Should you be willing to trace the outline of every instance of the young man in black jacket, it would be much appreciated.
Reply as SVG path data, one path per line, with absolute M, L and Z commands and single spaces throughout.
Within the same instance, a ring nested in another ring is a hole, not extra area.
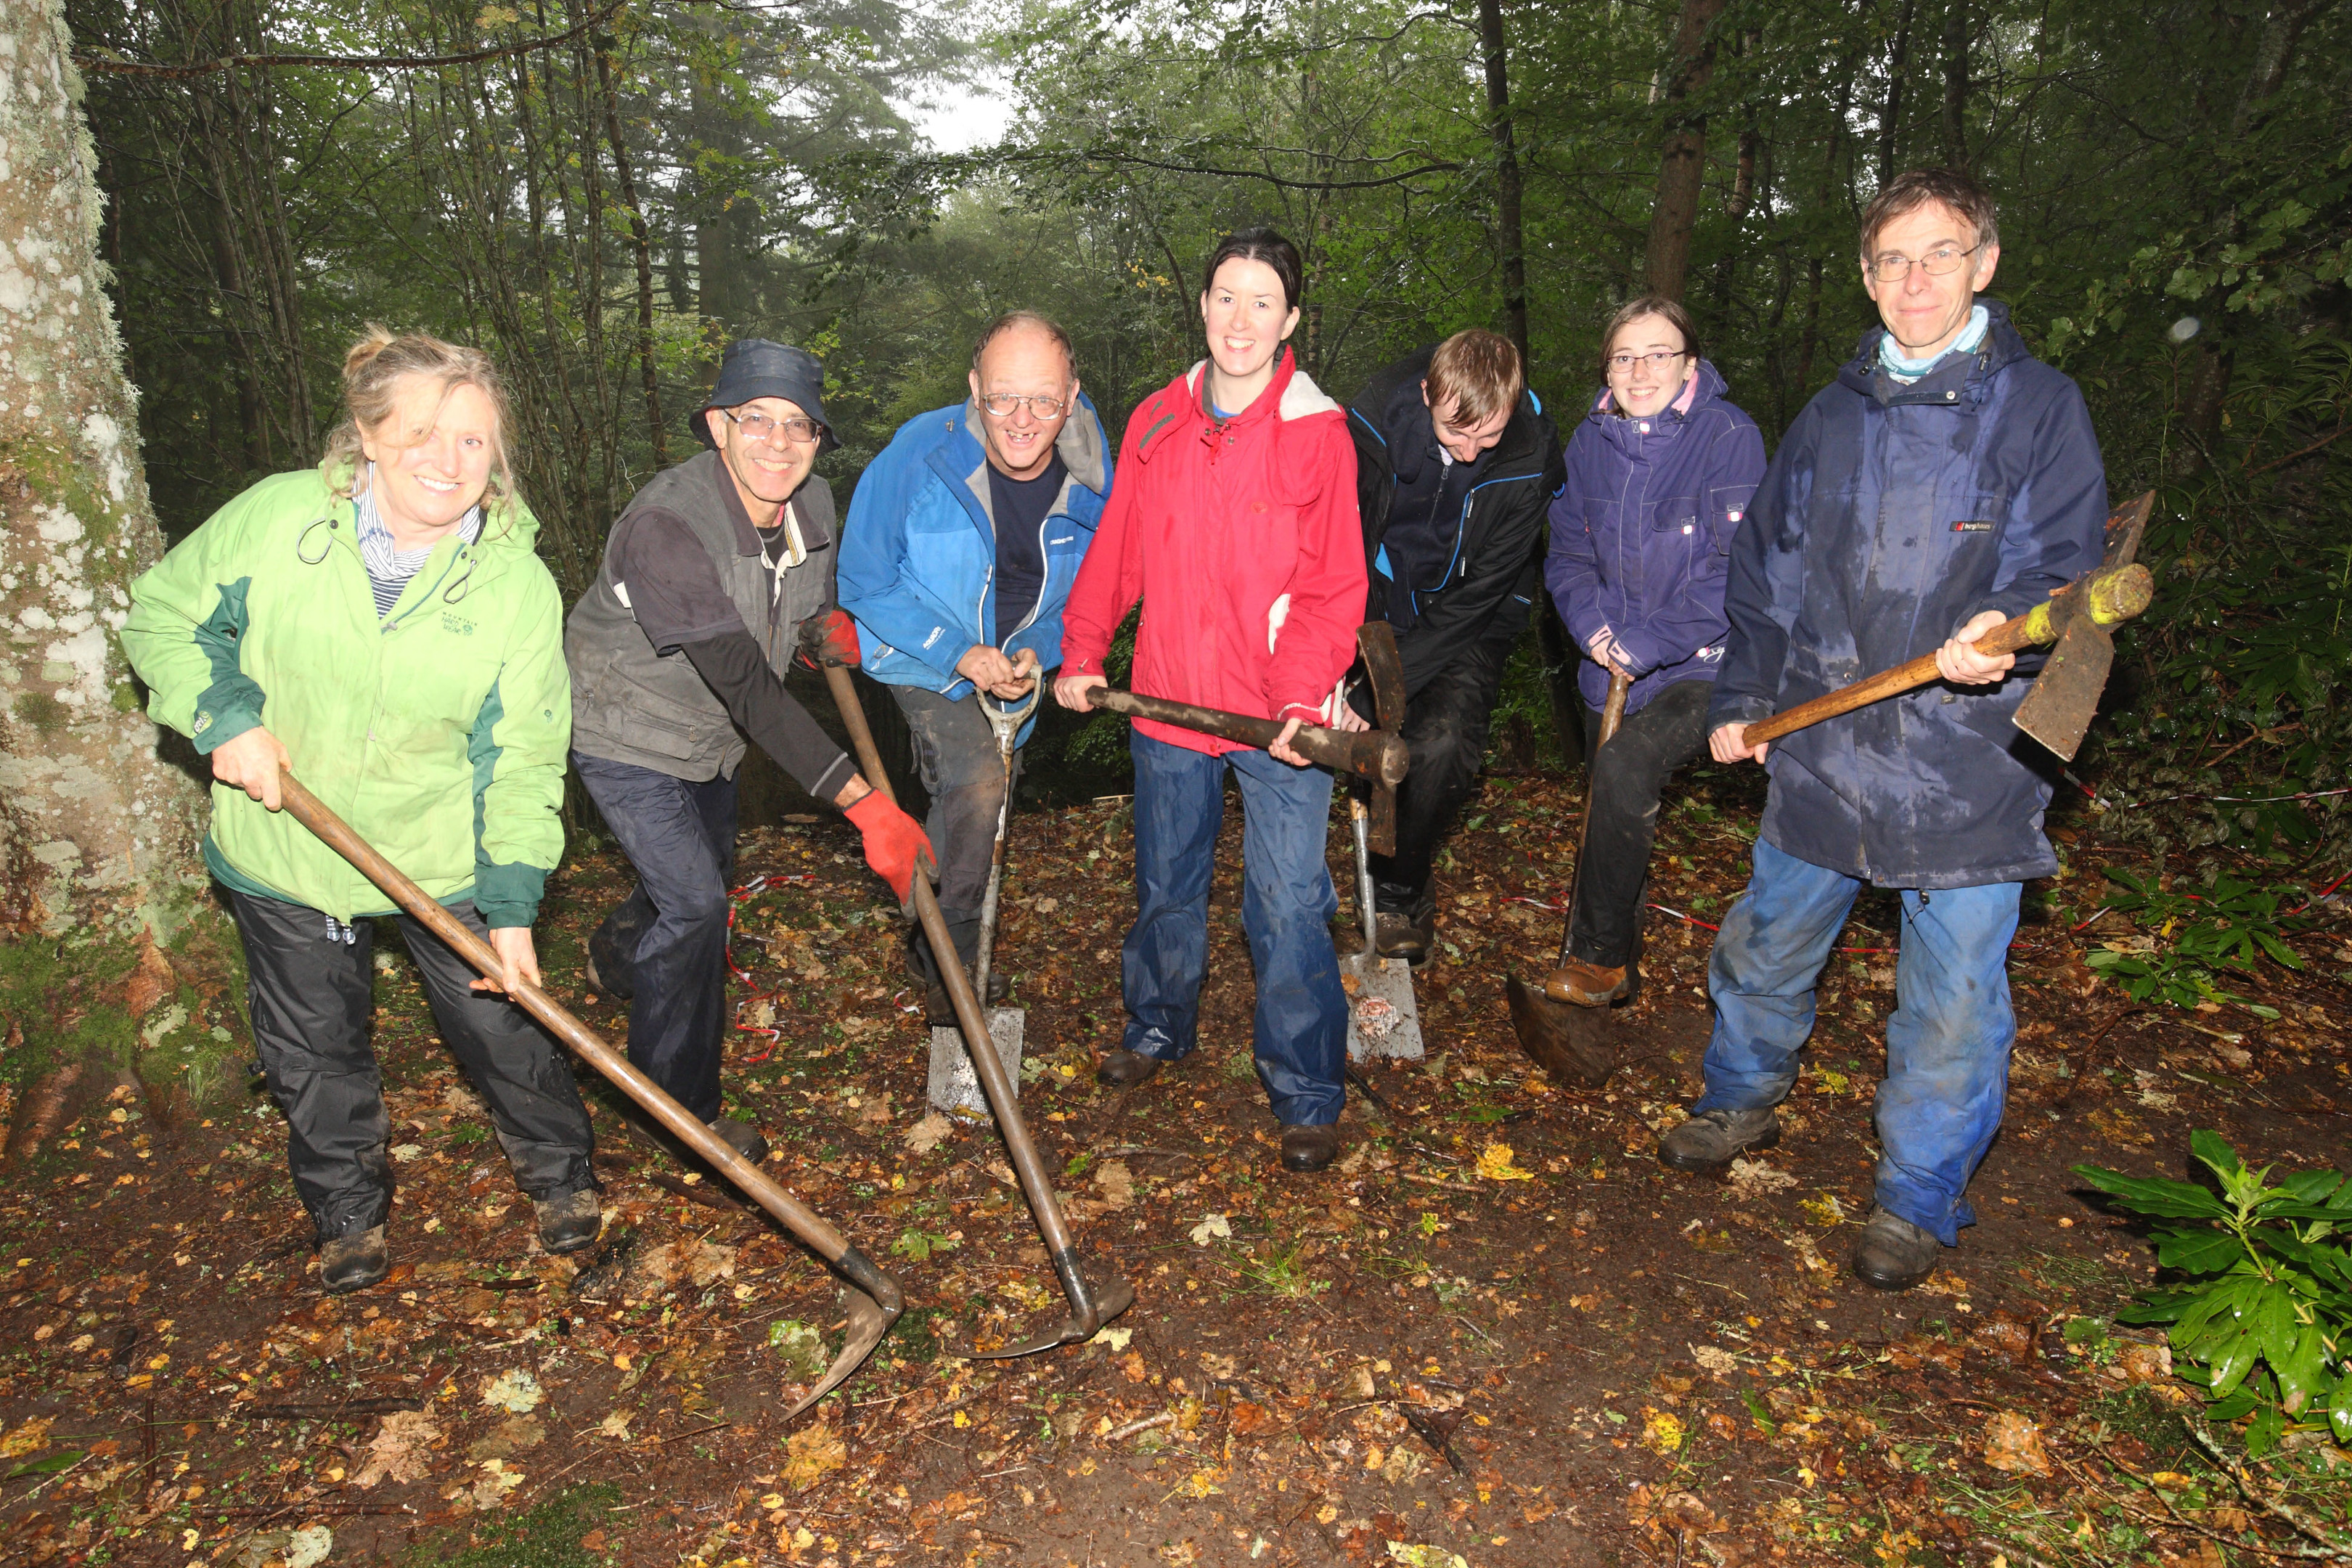
M 1381 955 L 1424 962 L 1433 937 L 1434 900 L 1428 885 L 1437 845 L 1475 787 L 1505 666 L 1540 593 L 1547 507 L 1561 480 L 1561 447 L 1556 429 L 1526 384 L 1520 356 L 1507 339 L 1474 328 L 1412 355 L 1374 376 L 1349 408 L 1370 584 L 1367 619 L 1387 619 L 1396 630 L 1407 690 L 1406 740 L 1412 763 L 1400 792 L 1396 853 L 1373 857 L 1377 946 Z M 1353 702 L 1369 718 L 1370 695 L 1360 683 Z

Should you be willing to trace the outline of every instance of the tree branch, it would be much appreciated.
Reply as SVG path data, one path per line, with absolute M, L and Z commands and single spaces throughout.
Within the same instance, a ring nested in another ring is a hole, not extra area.
M 1373 188 L 1400 184 L 1431 174 L 1458 172 L 1463 165 L 1453 162 L 1431 162 L 1412 170 L 1376 178 L 1339 181 L 1297 180 L 1263 171 L 1174 163 L 1135 154 L 1095 150 L 1075 149 L 1056 152 L 1034 152 L 1001 154 L 1003 163 L 1108 163 L 1128 164 L 1181 174 L 1260 181 L 1286 190 L 1327 192 Z
M 563 33 L 532 38 L 517 44 L 434 57 L 238 54 L 178 65 L 125 58 L 110 51 L 75 53 L 73 61 L 82 72 L 174 79 L 189 79 L 245 68 L 279 68 L 419 70 L 479 63 L 563 46 L 606 24 L 625 7 L 629 0 L 611 0 L 610 4 Z

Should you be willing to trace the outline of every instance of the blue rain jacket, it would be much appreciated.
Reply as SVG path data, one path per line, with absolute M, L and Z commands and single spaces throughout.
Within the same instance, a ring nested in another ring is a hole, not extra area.
M 1731 630 L 1707 724 L 1755 721 L 1934 650 L 1979 611 L 2021 615 L 2100 563 L 2107 508 L 2103 465 L 2084 395 L 2067 376 L 2032 356 L 2001 302 L 1987 300 L 1990 327 L 1978 351 L 1949 356 L 1909 387 L 1878 371 L 1880 327 L 1864 333 L 1855 355 L 1792 424 L 1733 543 L 1727 603 Z M 2011 721 L 2042 658 L 2030 655 L 2009 679 L 1990 687 L 1933 683 L 1789 735 L 1772 745 L 1763 837 L 1786 854 L 1886 887 L 1939 889 L 2021 880 L 2054 872 L 2057 860 L 2041 829 L 2057 763 Z
M 1559 614 L 1581 651 L 1602 626 L 1611 628 L 1636 675 L 1627 710 L 1635 712 L 1669 684 L 1717 675 L 1727 627 L 1723 606 L 1729 548 L 1766 467 L 1762 439 L 1753 418 L 1724 399 L 1726 383 L 1704 359 L 1689 397 L 1645 420 L 1618 416 L 1605 389 L 1576 428 L 1566 452 L 1566 481 L 1550 506 L 1551 542 L 1545 576 Z M 1587 703 L 1598 710 L 1606 699 L 1609 673 L 1587 656 L 1580 661 L 1579 684 Z

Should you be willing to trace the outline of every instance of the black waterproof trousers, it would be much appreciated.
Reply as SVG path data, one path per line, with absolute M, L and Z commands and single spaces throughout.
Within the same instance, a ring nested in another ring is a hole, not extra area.
M 1402 735 L 1410 752 L 1410 769 L 1399 790 L 1396 854 L 1371 858 L 1377 910 L 1418 918 L 1426 899 L 1433 856 L 1460 811 L 1475 790 L 1505 668 L 1520 629 L 1514 625 L 1470 645 L 1408 699 Z M 1360 687 L 1355 700 L 1360 711 L 1370 709 L 1370 690 Z
M 247 998 L 251 1026 L 269 1091 L 289 1121 L 290 1176 L 321 1241 L 360 1233 L 385 1222 L 393 1201 L 388 1120 L 370 1037 L 373 1018 L 372 921 L 345 927 L 315 909 L 224 889 L 242 939 L 249 971 Z M 488 1107 L 495 1131 L 523 1193 L 540 1202 L 592 1185 L 593 1129 L 567 1063 L 552 1041 L 520 1008 L 499 994 L 470 991 L 476 972 L 422 924 L 404 915 L 396 918 L 408 950 L 419 970 L 438 1031 Z M 488 931 L 470 902 L 449 910 L 478 935 Z
M 1585 730 L 1591 819 L 1574 896 L 1574 914 L 1566 946 L 1570 957 L 1610 968 L 1629 963 L 1633 951 L 1664 782 L 1673 772 L 1699 754 L 1706 745 L 1706 716 L 1714 683 L 1696 679 L 1670 685 L 1625 720 L 1607 746 L 1595 752 L 1601 716 L 1588 710 Z

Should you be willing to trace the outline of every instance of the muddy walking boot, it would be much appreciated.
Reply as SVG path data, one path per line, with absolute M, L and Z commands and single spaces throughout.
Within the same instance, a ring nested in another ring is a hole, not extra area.
M 631 958 L 643 936 L 657 915 L 641 887 L 606 916 L 589 938 L 584 977 L 593 992 L 622 1001 L 631 1000 L 635 987 Z
M 592 1186 L 534 1202 L 541 1244 L 551 1255 L 579 1251 L 593 1245 L 601 1232 L 602 1215 L 597 1193 Z
M 926 1024 L 934 1026 L 955 1026 L 959 1023 L 948 988 L 919 927 L 908 929 L 904 955 L 908 974 L 925 984 Z M 973 973 L 979 922 L 977 919 L 950 922 L 950 931 L 963 962 L 968 983 Z M 982 1005 L 990 1009 L 1003 1005 L 1010 995 L 1009 976 L 1001 970 L 992 970 Z
M 1337 1125 L 1289 1125 L 1283 1128 L 1281 1138 L 1281 1164 L 1285 1170 L 1300 1173 L 1317 1172 L 1327 1168 L 1339 1154 L 1342 1142 Z
M 380 1225 L 363 1231 L 325 1241 L 320 1249 L 321 1285 L 328 1293 L 347 1293 L 373 1285 L 384 1278 L 389 1268 L 384 1227 Z
M 1672 1129 L 1660 1138 L 1658 1156 L 1662 1163 L 1677 1170 L 1710 1173 L 1724 1170 L 1736 1156 L 1751 1150 L 1775 1147 L 1780 1141 L 1780 1128 L 1776 1111 L 1769 1109 L 1751 1110 L 1717 1110 L 1701 1112 Z
M 1425 889 L 1416 890 L 1391 883 L 1376 885 L 1374 944 L 1378 957 L 1404 959 L 1412 967 L 1420 967 L 1429 960 L 1434 942 L 1435 898 Z
M 624 1108 L 624 1123 L 631 1137 L 640 1143 L 670 1155 L 686 1164 L 699 1166 L 704 1162 L 677 1136 L 633 1101 Z M 766 1158 L 770 1146 L 756 1128 L 722 1114 L 707 1123 L 709 1131 L 744 1160 L 756 1164 Z
M 1159 1058 L 1120 1047 L 1108 1051 L 1097 1068 L 1096 1077 L 1098 1083 L 1107 1087 L 1122 1088 L 1138 1086 L 1154 1077 L 1163 1064 Z
M 1927 1279 L 1934 1270 L 1943 1250 L 1941 1242 L 1934 1234 L 1882 1208 L 1874 1208 L 1865 1224 L 1850 1262 L 1855 1275 L 1872 1288 L 1887 1291 L 1905 1291 Z

